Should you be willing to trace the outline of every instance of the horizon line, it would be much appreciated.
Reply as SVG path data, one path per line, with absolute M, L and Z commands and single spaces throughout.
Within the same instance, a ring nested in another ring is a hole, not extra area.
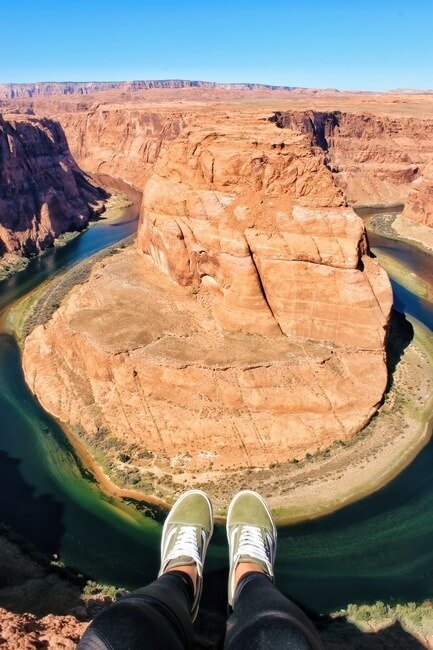
M 362 89 L 342 89 L 329 86 L 325 87 L 301 86 L 265 83 L 261 82 L 247 82 L 243 81 L 231 82 L 197 79 L 177 78 L 150 78 L 146 79 L 127 79 L 99 80 L 95 79 L 83 80 L 45 80 L 20 82 L 12 81 L 0 81 L 0 86 L 26 86 L 46 84 L 60 85 L 65 84 L 72 84 L 77 85 L 84 84 L 96 84 L 105 85 L 114 84 L 157 83 L 174 82 L 190 84 L 206 84 L 217 86 L 228 86 L 230 87 L 243 86 L 247 89 L 252 86 L 265 89 L 289 91 L 295 90 L 316 91 L 330 91 L 340 93 L 365 93 L 380 94 L 396 92 L 405 93 L 415 93 L 428 94 L 433 93 L 433 88 L 390 88 L 382 90 Z

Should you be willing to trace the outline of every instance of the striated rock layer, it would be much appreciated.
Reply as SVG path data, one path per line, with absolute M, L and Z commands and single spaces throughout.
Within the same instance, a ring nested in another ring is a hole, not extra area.
M 307 134 L 314 153 L 332 172 L 337 186 L 341 188 L 349 205 L 390 206 L 407 203 L 405 215 L 414 220 L 432 226 L 433 194 L 432 168 L 433 162 L 433 119 L 428 116 L 378 115 L 368 112 L 303 110 L 277 112 L 273 118 L 279 126 L 289 127 Z M 65 105 L 57 115 L 65 129 L 71 149 L 80 165 L 90 171 L 104 171 L 111 175 L 120 177 L 141 189 L 145 183 L 149 172 L 166 147 L 192 119 L 191 107 L 142 105 L 126 102 L 122 104 L 101 104 L 90 106 L 85 110 L 65 110 Z
M 170 473 L 182 465 L 193 471 L 257 467 L 294 458 L 352 437 L 375 414 L 387 382 L 384 347 L 392 296 L 388 277 L 368 254 L 363 225 L 344 200 L 330 172 L 312 152 L 308 137 L 299 131 L 280 129 L 254 114 L 220 113 L 210 121 L 196 115 L 161 152 L 146 183 L 136 247 L 112 256 L 96 267 L 87 283 L 74 289 L 46 325 L 36 328 L 26 341 L 23 360 L 27 382 L 48 411 L 85 431 L 88 438 L 96 440 L 102 429 L 125 444 L 132 443 L 151 455 L 151 465 Z
M 96 209 L 100 209 L 100 203 L 106 195 L 102 190 L 93 186 L 76 164 L 69 150 L 64 133 L 59 123 L 49 119 L 24 118 L 7 120 L 0 116 L 0 256 L 8 253 L 29 256 L 53 244 L 55 238 L 64 232 L 84 229 Z
M 415 221 L 433 228 L 433 162 L 424 168 L 422 175 L 414 181 L 408 194 L 403 213 L 403 215 Z
M 314 153 L 331 169 L 338 186 L 342 189 L 349 204 L 390 206 L 407 202 L 410 206 L 406 214 L 417 221 L 429 222 L 425 217 L 431 210 L 431 183 L 429 168 L 433 162 L 433 132 L 432 101 L 429 95 L 409 97 L 405 95 L 338 93 L 331 91 L 318 91 L 269 89 L 242 84 L 231 87 L 191 82 L 162 82 L 154 81 L 115 85 L 105 93 L 103 85 L 81 84 L 37 86 L 33 94 L 26 99 L 21 91 L 17 99 L 0 99 L 0 103 L 11 111 L 55 116 L 63 126 L 72 152 L 81 167 L 91 172 L 100 171 L 127 181 L 141 190 L 153 165 L 166 147 L 197 113 L 209 114 L 210 123 L 220 107 L 217 103 L 232 101 L 231 111 L 246 115 L 268 116 L 274 112 L 277 98 L 280 109 L 272 118 L 278 126 L 291 127 L 308 135 Z M 304 107 L 317 106 L 314 110 Z
M 350 205 L 387 205 L 404 204 L 407 198 L 413 207 L 407 211 L 407 216 L 421 222 L 422 205 L 427 200 L 431 210 L 431 198 L 426 197 L 432 186 L 428 165 L 433 162 L 433 119 L 378 115 L 367 113 L 361 114 L 342 111 L 289 111 L 276 113 L 272 119 L 281 127 L 300 129 L 308 134 L 315 153 L 325 161 L 332 171 L 338 186 L 342 188 Z
M 145 108 L 137 109 L 123 105 L 113 105 L 108 108 L 103 105 L 96 105 L 85 111 L 79 111 L 60 113 L 58 117 L 65 131 L 71 151 L 82 168 L 94 173 L 102 173 L 118 178 L 142 190 L 149 171 L 168 144 L 177 137 L 186 122 L 185 111 L 170 109 Z

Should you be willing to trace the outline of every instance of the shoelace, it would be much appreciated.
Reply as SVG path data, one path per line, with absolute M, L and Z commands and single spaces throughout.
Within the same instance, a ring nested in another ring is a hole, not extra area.
M 176 539 L 172 549 L 166 558 L 166 562 L 176 559 L 180 556 L 186 556 L 191 558 L 196 563 L 198 567 L 201 565 L 201 559 L 198 547 L 196 530 L 196 526 L 190 526 L 184 525 L 179 528 Z
M 259 527 L 244 525 L 240 534 L 237 552 L 237 556 L 248 556 L 253 557 L 262 561 L 267 565 L 269 565 L 270 561 L 261 529 Z

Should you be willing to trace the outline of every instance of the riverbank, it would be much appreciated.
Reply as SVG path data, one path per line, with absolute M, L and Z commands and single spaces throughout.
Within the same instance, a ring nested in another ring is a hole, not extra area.
M 27 294 L 23 299 L 19 299 L 6 310 L 0 318 L 0 323 L 5 331 L 14 335 L 21 347 L 26 336 L 38 325 L 46 323 L 60 304 L 62 300 L 75 285 L 85 282 L 89 276 L 94 265 L 109 255 L 122 249 L 133 242 L 133 236 L 129 236 L 120 244 L 115 244 L 95 254 L 66 272 L 57 276 L 53 279 L 41 284 L 35 289 Z
M 16 273 L 25 269 L 29 263 L 29 259 L 12 253 L 7 253 L 1 257 L 0 262 L 0 281 L 5 279 Z
M 366 221 L 366 226 L 368 230 L 372 231 L 378 235 L 406 243 L 409 243 L 421 250 L 428 253 L 433 253 L 433 229 L 422 224 L 413 221 L 405 217 L 400 213 L 387 213 L 370 216 Z
M 30 258 L 25 257 L 11 253 L 7 253 L 0 258 L 0 282 L 25 269 L 31 260 L 35 257 L 41 258 L 54 248 L 60 248 L 66 245 L 85 231 L 95 223 L 102 220 L 110 223 L 118 220 L 127 208 L 133 205 L 133 201 L 125 194 L 111 187 L 109 197 L 101 207 L 101 212 L 96 215 L 83 230 L 66 232 L 55 239 L 53 245 L 39 252 L 37 256 Z
M 400 261 L 398 261 L 391 255 L 386 254 L 382 249 L 378 255 L 381 265 L 391 278 L 395 280 L 407 290 L 423 299 L 432 301 L 433 297 L 433 285 L 429 284 L 411 270 L 409 266 Z M 371 249 L 372 253 L 376 255 L 376 250 L 373 246 Z
M 89 468 L 106 494 L 166 508 L 186 486 L 204 488 L 216 502 L 219 516 L 224 516 L 224 504 L 228 503 L 233 492 L 243 486 L 258 490 L 267 497 L 281 525 L 319 516 L 334 511 L 379 489 L 406 467 L 430 438 L 431 430 L 428 423 L 432 414 L 433 356 L 432 345 L 428 335 L 418 323 L 412 325 L 396 314 L 390 332 L 388 356 L 392 382 L 378 415 L 351 441 L 338 443 L 302 460 L 271 466 L 265 469 L 247 469 L 235 472 L 221 472 L 216 476 L 206 472 L 194 473 L 179 469 L 173 474 L 165 473 L 158 467 L 146 466 L 146 488 L 136 486 L 142 476 L 140 460 L 131 449 L 121 449 L 105 436 L 90 441 L 81 430 L 62 427 L 84 466 Z M 16 303 L 8 312 L 6 323 L 7 329 L 14 332 L 21 344 L 33 328 L 47 321 L 73 286 L 84 281 L 97 260 L 93 256 Z M 105 251 L 96 257 L 106 257 L 111 251 Z M 118 244 L 111 252 L 119 249 Z

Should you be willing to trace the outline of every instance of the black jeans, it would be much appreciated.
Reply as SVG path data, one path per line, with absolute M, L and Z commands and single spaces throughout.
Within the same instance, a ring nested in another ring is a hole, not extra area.
M 190 614 L 193 598 L 193 586 L 190 577 L 180 571 L 167 573 L 146 587 L 127 595 L 100 613 L 86 631 L 78 646 L 78 650 L 188 650 L 193 647 L 193 628 Z M 277 650 L 281 649 L 302 650 L 315 650 L 323 647 L 311 622 L 303 612 L 280 592 L 269 578 L 262 573 L 252 572 L 242 577 L 236 591 L 234 609 L 228 619 L 223 646 L 225 650 Z

